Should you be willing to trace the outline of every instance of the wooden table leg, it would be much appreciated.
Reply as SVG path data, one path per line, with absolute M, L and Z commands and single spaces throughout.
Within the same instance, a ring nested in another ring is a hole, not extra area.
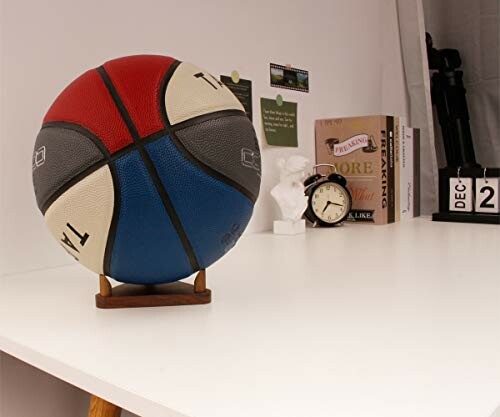
M 121 417 L 121 408 L 98 397 L 93 395 L 91 395 L 89 412 L 88 417 Z

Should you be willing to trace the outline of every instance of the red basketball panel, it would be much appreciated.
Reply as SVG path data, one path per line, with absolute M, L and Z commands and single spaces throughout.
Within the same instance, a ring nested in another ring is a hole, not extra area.
M 55 121 L 61 121 L 73 123 L 83 126 L 99 138 L 110 152 L 110 154 L 132 143 L 132 138 L 98 71 L 94 69 L 85 73 L 70 84 L 57 98 L 45 116 L 44 122 Z
M 150 55 L 139 55 L 116 59 L 105 63 L 104 67 L 107 72 L 136 127 L 140 136 L 144 137 L 157 132 L 164 128 L 159 105 L 159 95 L 162 79 L 170 67 L 176 60 L 169 57 Z

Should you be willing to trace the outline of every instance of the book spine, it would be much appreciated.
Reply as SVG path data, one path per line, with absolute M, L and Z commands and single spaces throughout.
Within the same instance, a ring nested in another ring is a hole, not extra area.
M 400 148 L 400 153 L 399 157 L 400 161 L 400 186 L 401 216 L 401 220 L 406 220 L 408 215 L 407 198 L 407 186 L 406 188 L 407 180 L 407 152 L 406 145 L 407 147 L 406 137 L 408 133 L 408 128 L 404 124 L 401 129 Z
M 380 130 L 381 134 L 380 139 L 380 171 L 379 175 L 380 181 L 380 200 L 381 204 L 380 209 L 380 214 L 378 217 L 377 224 L 386 224 L 388 221 L 388 117 L 381 117 Z
M 412 143 L 413 155 L 413 167 L 412 171 L 413 179 L 413 216 L 416 217 L 420 216 L 420 174 L 420 130 L 417 128 L 412 129 L 413 133 Z
M 388 210 L 387 223 L 395 223 L 395 169 L 394 146 L 394 117 L 388 115 L 387 120 L 387 182 L 388 204 Z
M 401 126 L 403 119 L 402 117 L 394 117 L 394 164 L 395 180 L 394 184 L 395 200 L 395 222 L 400 221 L 401 206 L 400 191 L 401 176 L 400 159 L 400 144 Z
M 410 196 L 412 193 L 412 187 L 413 177 L 411 155 L 411 129 L 407 126 L 403 126 L 401 134 L 400 160 L 401 166 L 401 186 L 400 190 L 401 206 L 401 219 L 405 220 L 412 217 L 412 201 Z

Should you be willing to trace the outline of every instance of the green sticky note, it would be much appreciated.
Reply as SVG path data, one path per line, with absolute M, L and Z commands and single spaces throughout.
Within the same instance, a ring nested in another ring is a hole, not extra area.
M 275 99 L 261 98 L 261 112 L 262 124 L 264 135 L 268 144 L 274 146 L 298 147 L 297 130 L 297 103 L 283 101 L 280 106 Z

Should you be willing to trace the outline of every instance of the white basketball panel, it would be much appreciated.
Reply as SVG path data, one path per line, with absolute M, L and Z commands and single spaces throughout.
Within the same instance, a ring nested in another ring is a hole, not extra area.
M 100 274 L 104 273 L 103 268 L 103 263 L 108 235 L 113 213 L 114 201 L 114 190 L 112 177 L 109 167 L 106 165 L 92 173 L 70 188 L 57 199 L 48 209 L 45 214 L 45 220 L 52 234 L 69 253 L 90 270 Z
M 181 63 L 176 69 L 167 85 L 165 97 L 165 105 L 167 116 L 171 125 L 185 121 L 195 117 L 222 110 L 239 110 L 244 111 L 244 108 L 231 91 L 221 82 L 207 72 L 194 65 L 187 63 Z

